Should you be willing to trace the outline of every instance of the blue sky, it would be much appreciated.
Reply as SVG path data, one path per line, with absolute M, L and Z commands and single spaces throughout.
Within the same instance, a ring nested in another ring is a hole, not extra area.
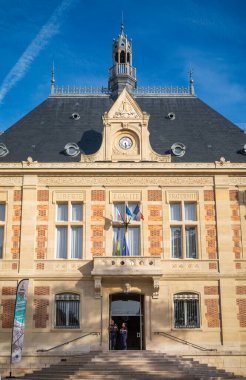
M 0 130 L 6 129 L 48 97 L 50 90 L 50 77 L 51 67 L 54 59 L 56 85 L 107 86 L 107 77 L 108 69 L 111 65 L 111 53 L 112 39 L 119 34 L 122 10 L 124 14 L 125 32 L 133 41 L 133 64 L 137 69 L 138 86 L 156 85 L 163 86 L 171 85 L 188 86 L 188 70 L 191 65 L 194 71 L 195 89 L 198 97 L 242 128 L 246 129 L 246 29 L 245 25 L 246 15 L 246 0 L 151 0 L 127 0 L 121 1 L 101 0 L 0 0 L 0 43 L 1 59 L 0 82 Z

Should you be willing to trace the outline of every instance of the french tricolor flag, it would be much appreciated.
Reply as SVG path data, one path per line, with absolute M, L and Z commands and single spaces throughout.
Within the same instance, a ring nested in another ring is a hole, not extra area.
M 144 216 L 143 215 L 140 211 L 139 205 L 137 205 L 134 210 L 133 213 L 133 220 L 137 221 L 144 220 Z

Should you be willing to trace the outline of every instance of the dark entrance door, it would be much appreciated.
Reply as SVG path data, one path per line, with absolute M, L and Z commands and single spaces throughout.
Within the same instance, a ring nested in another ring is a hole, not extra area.
M 123 323 L 126 323 L 128 331 L 127 348 L 129 350 L 140 350 L 144 349 L 144 320 L 143 316 L 144 296 L 139 294 L 131 293 L 118 293 L 110 296 L 110 317 L 117 324 L 119 331 Z M 117 344 L 116 349 L 121 349 L 120 341 L 120 337 L 118 333 Z

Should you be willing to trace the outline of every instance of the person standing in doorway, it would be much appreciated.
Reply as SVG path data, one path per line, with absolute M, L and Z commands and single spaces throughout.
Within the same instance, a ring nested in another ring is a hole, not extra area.
M 122 323 L 122 326 L 120 330 L 120 338 L 121 348 L 122 350 L 126 350 L 127 348 L 127 343 L 128 331 L 125 323 Z
M 115 350 L 116 346 L 117 336 L 118 332 L 118 328 L 117 324 L 115 324 L 114 320 L 111 319 L 109 327 L 109 332 L 110 346 L 110 350 Z

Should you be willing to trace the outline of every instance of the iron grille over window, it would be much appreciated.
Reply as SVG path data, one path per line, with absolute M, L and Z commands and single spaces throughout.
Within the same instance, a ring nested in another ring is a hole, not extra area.
M 70 294 L 72 293 L 68 294 L 62 294 L 56 295 L 56 327 L 59 328 L 79 328 L 80 326 L 79 322 L 80 318 L 80 312 L 79 314 L 80 304 L 80 296 L 76 294 Z
M 178 294 L 174 295 L 174 328 L 196 328 L 200 327 L 199 306 L 199 299 L 198 295 L 190 293 L 192 294 Z

